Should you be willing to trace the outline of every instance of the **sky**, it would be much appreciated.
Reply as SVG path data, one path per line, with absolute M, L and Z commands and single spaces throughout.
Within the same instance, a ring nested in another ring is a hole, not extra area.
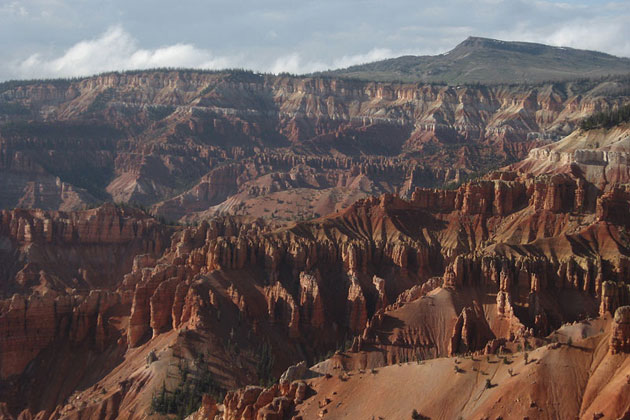
M 560 46 L 597 50 L 630 58 L 630 1 L 568 0 L 564 1 L 486 0 L 230 0 L 0 0 L 0 80 L 84 76 L 108 71 L 166 67 L 184 67 L 209 69 L 242 68 L 271 73 L 288 72 L 298 74 L 348 66 L 407 54 L 432 55 L 447 52 L 469 36 L 480 36 L 512 41 L 528 41 Z

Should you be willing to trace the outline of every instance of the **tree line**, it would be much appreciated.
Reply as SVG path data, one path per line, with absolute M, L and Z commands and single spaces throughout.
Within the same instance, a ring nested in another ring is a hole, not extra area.
M 590 130 L 600 128 L 610 128 L 622 123 L 630 121 L 630 104 L 610 110 L 596 113 L 588 117 L 581 122 L 580 127 L 583 130 Z

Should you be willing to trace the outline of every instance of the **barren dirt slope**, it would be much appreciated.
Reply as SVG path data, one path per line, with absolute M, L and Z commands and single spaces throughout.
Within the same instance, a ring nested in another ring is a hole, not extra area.
M 389 366 L 373 370 L 357 371 L 313 379 L 309 383 L 317 393 L 298 407 L 304 419 L 323 417 L 333 419 L 409 419 L 414 409 L 427 418 L 436 419 L 525 419 L 585 419 L 602 418 L 609 419 L 626 418 L 630 405 L 630 386 L 628 379 L 630 372 L 630 359 L 624 354 L 612 355 L 609 350 L 610 327 L 606 321 L 601 321 L 604 331 L 583 340 L 575 340 L 571 346 L 564 344 L 550 344 L 529 352 L 527 364 L 523 352 L 505 356 L 476 356 L 464 358 L 440 358 L 419 363 L 413 362 Z M 584 324 L 575 324 L 559 334 L 574 334 L 570 331 L 585 328 Z

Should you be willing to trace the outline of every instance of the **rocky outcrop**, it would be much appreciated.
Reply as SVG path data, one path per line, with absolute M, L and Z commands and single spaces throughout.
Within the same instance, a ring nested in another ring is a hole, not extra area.
M 159 264 L 154 269 L 142 269 L 142 281 L 135 285 L 129 321 L 128 342 L 130 347 L 136 347 L 145 337 L 151 328 L 154 336 L 171 328 L 173 322 L 171 318 L 175 301 L 175 295 L 177 284 L 183 280 L 185 268 L 171 265 Z M 129 287 L 136 271 L 126 276 L 125 281 Z
M 530 197 L 530 205 L 536 210 L 547 210 L 555 213 L 564 212 L 571 210 L 575 204 L 575 194 L 576 182 L 567 176 L 556 175 L 547 180 L 534 181 L 531 190 Z
M 612 281 L 603 281 L 601 290 L 600 307 L 599 312 L 601 316 L 610 315 L 614 314 L 616 310 L 620 305 L 620 293 L 619 286 L 616 282 Z
M 306 397 L 308 390 L 308 385 L 302 381 L 294 381 L 294 382 L 276 385 L 266 389 L 259 387 L 249 386 L 243 389 L 228 392 L 224 401 L 225 410 L 223 416 L 224 420 L 251 419 L 281 419 L 289 417 L 293 411 L 296 405 L 301 403 Z
M 136 255 L 145 255 L 143 263 L 150 264 L 150 259 L 161 254 L 172 229 L 159 224 L 156 220 L 137 210 L 120 208 L 108 204 L 96 209 L 71 213 L 34 210 L 4 210 L 0 212 L 0 237 L 5 245 L 0 250 L 0 261 L 6 261 L 6 270 L 1 271 L 2 286 L 0 290 L 5 296 L 17 292 L 29 294 L 33 290 L 51 290 L 63 294 L 69 289 L 113 288 L 132 267 Z
M 203 328 L 220 295 L 225 295 L 248 318 L 259 304 L 234 283 L 221 290 L 207 287 L 203 278 L 216 271 L 258 269 L 269 282 L 259 286 L 267 306 L 265 317 L 285 330 L 290 338 L 298 339 L 307 330 L 343 325 L 351 332 L 361 332 L 371 315 L 386 308 L 400 293 L 418 283 L 417 293 L 400 302 L 416 299 L 437 286 L 428 287 L 428 280 L 443 272 L 443 286 L 457 290 L 463 287 L 492 287 L 496 291 L 497 314 L 513 322 L 516 330 L 526 325 L 542 333 L 570 315 L 557 313 L 542 296 L 552 289 L 578 290 L 596 298 L 602 292 L 602 303 L 609 312 L 618 304 L 602 284 L 605 276 L 623 274 L 622 262 L 610 258 L 614 251 L 599 256 L 588 243 L 599 239 L 576 235 L 576 240 L 591 248 L 579 259 L 568 257 L 572 242 L 554 243 L 555 260 L 540 257 L 548 245 L 535 252 L 518 247 L 565 232 L 571 226 L 563 214 L 569 211 L 582 211 L 588 216 L 588 206 L 578 206 L 577 191 L 584 190 L 584 181 L 565 175 L 550 177 L 532 177 L 498 172 L 481 181 L 470 183 L 454 191 L 416 189 L 409 202 L 390 195 L 359 201 L 342 213 L 324 220 L 321 227 L 307 223 L 272 234 L 259 222 L 246 224 L 227 218 L 182 229 L 175 235 L 160 260 L 145 252 L 165 248 L 151 219 L 134 221 L 124 210 L 111 207 L 89 212 L 70 229 L 55 222 L 3 213 L 3 229 L 11 234 L 17 243 L 110 243 L 114 245 L 143 239 L 142 255 L 132 260 L 131 273 L 126 276 L 121 289 L 131 307 L 127 340 L 132 347 L 173 328 Z M 595 216 L 614 225 L 619 218 L 609 209 L 622 208 L 625 198 L 622 191 L 602 196 L 600 203 L 621 203 L 608 206 L 601 204 Z M 472 314 L 465 310 L 461 316 L 461 327 L 452 335 L 467 347 L 479 348 L 468 328 L 473 329 Z M 20 270 L 17 284 L 52 282 L 46 273 L 41 273 L 31 264 Z M 101 347 L 105 341 L 107 319 L 95 318 L 95 338 Z M 487 248 L 490 238 L 509 239 L 511 248 Z M 519 225 L 515 229 L 501 222 L 507 218 L 517 218 Z M 106 226 L 106 230 L 98 230 L 99 223 Z M 371 270 L 379 266 L 379 276 Z
M 120 338 L 118 331 L 109 325 L 110 310 L 130 307 L 131 295 L 127 292 L 113 290 L 122 279 L 124 273 L 134 268 L 141 269 L 153 265 L 157 254 L 161 253 L 171 230 L 137 210 L 106 205 L 96 209 L 71 213 L 36 210 L 16 210 L 0 212 L 0 239 L 3 245 L 0 251 L 0 259 L 6 268 L 1 271 L 3 295 L 14 293 L 12 297 L 0 301 L 0 368 L 0 375 L 3 379 L 20 375 L 28 364 L 38 357 L 43 350 L 66 342 L 71 348 L 87 348 L 97 353 L 102 352 Z
M 467 307 L 463 308 L 456 322 L 452 332 L 449 349 L 449 355 L 461 354 L 483 349 L 487 342 L 495 337 L 485 319 L 482 308 L 475 302 L 473 302 L 473 307 Z
M 225 411 L 224 416 L 226 419 L 255 418 L 254 405 L 265 388 L 254 386 L 249 386 L 244 389 L 234 392 L 229 392 L 226 396 L 224 400 Z M 261 403 L 267 403 L 265 394 L 262 400 L 261 398 Z
M 410 202 L 390 195 L 358 201 L 343 212 L 316 223 L 305 223 L 289 229 L 271 232 L 258 222 L 249 224 L 226 218 L 183 229 L 174 236 L 168 251 L 153 267 L 140 268 L 141 263 L 125 278 L 124 287 L 134 293 L 127 341 L 134 346 L 153 336 L 191 322 L 204 324 L 204 312 L 220 294 L 226 295 L 241 314 L 249 318 L 259 303 L 239 285 L 231 284 L 224 290 L 190 287 L 191 283 L 217 272 L 259 269 L 265 281 L 257 285 L 267 308 L 262 316 L 297 340 L 309 331 L 340 325 L 355 334 L 363 331 L 371 315 L 387 308 L 391 299 L 404 292 L 398 306 L 424 295 L 439 285 L 435 272 L 442 273 L 442 286 L 457 292 L 466 288 L 487 289 L 496 292 L 496 314 L 507 323 L 502 333 L 506 338 L 522 335 L 528 328 L 540 335 L 583 312 L 592 313 L 594 300 L 602 293 L 602 303 L 613 298 L 602 282 L 607 275 L 623 276 L 628 268 L 611 247 L 598 250 L 599 234 L 575 232 L 561 240 L 550 239 L 575 227 L 565 216 L 566 211 L 577 211 L 573 197 L 579 183 L 568 175 L 535 178 L 497 171 L 485 180 L 469 183 L 455 191 L 417 190 Z M 473 306 L 462 312 L 453 333 L 453 348 L 479 349 L 493 336 L 474 320 L 481 320 Z M 561 314 L 548 296 L 557 290 L 583 291 L 590 300 L 587 307 Z M 579 241 L 589 250 L 577 259 L 570 249 Z M 509 241 L 510 247 L 496 247 L 491 243 L 502 237 Z M 554 247 L 554 259 L 544 256 L 548 247 Z M 382 278 L 371 270 L 380 266 L 379 273 L 391 273 Z M 614 310 L 615 302 L 602 304 Z M 516 224 L 503 222 L 516 219 Z
M 216 416 L 219 412 L 215 399 L 211 396 L 207 394 L 202 395 L 202 400 L 200 408 L 192 415 L 192 420 L 208 420 L 206 419 L 214 420 Z
M 620 188 L 614 188 L 609 191 L 598 198 L 596 206 L 596 215 L 600 221 L 604 221 L 618 225 L 625 226 L 630 226 L 630 191 Z
M 623 353 L 630 353 L 630 306 L 622 306 L 617 308 L 615 312 L 610 346 L 612 354 Z
M 279 384 L 284 385 L 289 384 L 297 380 L 305 379 L 306 376 L 309 370 L 307 364 L 303 361 L 295 365 L 289 366 L 285 372 L 281 376 L 279 379 Z
M 178 278 L 171 278 L 171 279 L 161 282 L 150 297 L 150 325 L 153 331 L 153 337 L 154 337 L 161 333 L 171 329 L 173 324 L 172 315 L 176 290 L 178 282 Z
M 303 322 L 308 323 L 315 328 L 322 328 L 325 324 L 325 316 L 324 312 L 323 299 L 319 290 L 318 282 L 319 282 L 315 276 L 302 272 L 299 277 L 300 283 L 300 305 L 302 312 L 302 316 Z
M 386 280 L 375 275 L 372 280 L 372 283 L 375 289 L 377 294 L 376 298 L 375 311 L 376 312 L 383 309 L 389 305 L 389 304 L 386 292 Z
M 32 360 L 44 349 L 55 342 L 66 341 L 73 345 L 87 344 L 97 350 L 102 350 L 106 344 L 115 338 L 112 331 L 103 324 L 103 320 L 108 318 L 108 310 L 121 302 L 121 296 L 116 293 L 94 290 L 85 296 L 55 296 L 51 293 L 42 296 L 34 295 L 27 298 L 15 294 L 9 301 L 3 301 L 0 310 L 0 377 L 4 380 L 15 375 L 19 375 Z
M 280 282 L 277 282 L 272 286 L 266 289 L 266 295 L 268 306 L 268 316 L 275 322 L 279 322 L 288 326 L 290 336 L 295 337 L 299 336 L 300 322 L 299 308 L 291 294 L 282 286 Z
M 513 288 L 512 272 L 504 264 L 499 277 L 499 290 L 497 293 L 497 298 L 496 302 L 498 315 L 504 316 L 510 318 L 514 316 L 514 310 L 512 305 L 510 292 Z
M 367 320 L 367 315 L 366 300 L 358 280 L 354 276 L 350 276 L 350 285 L 348 290 L 347 305 L 347 312 L 348 326 L 351 331 L 356 333 L 362 331 Z
M 513 165 L 513 169 L 536 176 L 541 175 L 570 174 L 583 180 L 576 191 L 576 202 L 580 202 L 583 209 L 589 208 L 592 212 L 599 191 L 608 191 L 618 188 L 620 184 L 627 184 L 630 179 L 630 143 L 628 143 L 630 126 L 626 123 L 610 128 L 604 128 L 589 130 L 576 130 L 561 141 L 531 150 L 527 158 Z

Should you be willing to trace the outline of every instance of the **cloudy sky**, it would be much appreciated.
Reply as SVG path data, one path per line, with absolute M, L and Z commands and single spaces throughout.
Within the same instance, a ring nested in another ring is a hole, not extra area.
M 436 54 L 448 51 L 468 36 L 483 36 L 501 39 L 540 42 L 553 45 L 598 50 L 630 58 L 630 1 L 567 0 L 563 1 L 487 0 L 236 0 L 0 0 L 0 80 L 88 75 L 105 71 L 160 67 L 226 68 L 239 67 L 261 71 L 302 73 L 339 67 L 407 54 Z

